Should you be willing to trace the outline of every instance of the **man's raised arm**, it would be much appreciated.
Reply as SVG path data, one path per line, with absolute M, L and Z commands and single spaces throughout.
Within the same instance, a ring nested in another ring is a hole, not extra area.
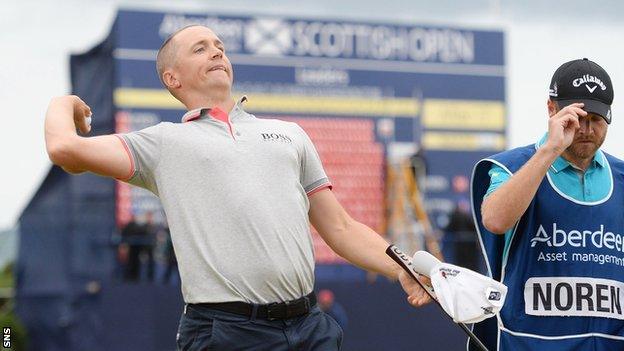
M 78 173 L 89 171 L 100 175 L 123 179 L 130 177 L 132 172 L 131 161 L 123 143 L 115 135 L 109 135 L 93 137 L 84 137 L 77 134 L 76 128 L 84 135 L 90 132 L 90 127 L 86 118 L 91 116 L 91 111 L 88 105 L 76 96 L 72 95 L 52 98 L 45 117 L 45 136 L 47 152 L 51 161 L 71 173 Z
M 578 117 L 587 115 L 586 111 L 582 110 L 583 104 L 574 103 L 553 114 L 549 119 L 549 125 L 548 138 L 546 142 L 519 171 L 484 200 L 481 209 L 483 226 L 489 231 L 496 234 L 503 234 L 514 226 L 528 208 L 550 166 L 573 141 L 576 130 L 580 128 Z

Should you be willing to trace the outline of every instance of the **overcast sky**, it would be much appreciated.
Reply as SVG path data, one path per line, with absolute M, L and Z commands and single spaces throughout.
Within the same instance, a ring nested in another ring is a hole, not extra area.
M 68 54 L 85 51 L 103 39 L 109 31 L 118 7 L 138 9 L 172 9 L 208 14 L 267 14 L 372 21 L 406 24 L 436 24 L 505 30 L 506 35 L 508 132 L 510 147 L 532 143 L 545 131 L 547 118 L 545 104 L 551 74 L 561 63 L 575 58 L 588 57 L 602 65 L 610 74 L 615 87 L 614 116 L 604 149 L 616 156 L 624 158 L 624 108 L 621 103 L 619 86 L 624 86 L 624 50 L 618 38 L 624 37 L 624 25 L 620 22 L 624 14 L 624 2 L 597 0 L 592 2 L 590 7 L 582 0 L 558 1 L 451 1 L 359 0 L 337 1 L 333 0 L 299 1 L 272 0 L 267 2 L 247 0 L 209 1 L 176 1 L 173 7 L 170 1 L 118 1 L 104 0 L 92 1 L 65 0 L 3 1 L 0 11 L 0 83 L 0 105 L 5 113 L 2 117 L 4 127 L 0 129 L 0 228 L 12 226 L 51 166 L 44 149 L 43 118 L 50 98 L 70 92 Z

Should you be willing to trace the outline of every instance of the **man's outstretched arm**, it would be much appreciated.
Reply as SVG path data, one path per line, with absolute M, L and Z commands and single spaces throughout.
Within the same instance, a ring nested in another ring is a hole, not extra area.
M 431 301 L 429 297 L 420 286 L 405 274 L 401 268 L 390 258 L 384 253 L 389 244 L 379 235 L 367 226 L 353 219 L 340 204 L 330 189 L 324 189 L 310 196 L 310 206 L 309 217 L 312 224 L 327 244 L 339 255 L 355 265 L 367 270 L 379 273 L 393 279 L 399 279 L 403 288 L 408 295 L 408 302 L 416 307 Z
M 78 135 L 76 128 L 84 135 L 90 133 L 90 125 L 87 124 L 86 117 L 91 116 L 91 109 L 79 97 L 73 95 L 52 98 L 45 117 L 45 136 L 47 152 L 51 161 L 71 173 L 78 173 L 89 171 L 100 175 L 123 179 L 128 178 L 132 172 L 131 161 L 123 143 L 118 137 L 111 135 L 92 137 L 86 137 Z

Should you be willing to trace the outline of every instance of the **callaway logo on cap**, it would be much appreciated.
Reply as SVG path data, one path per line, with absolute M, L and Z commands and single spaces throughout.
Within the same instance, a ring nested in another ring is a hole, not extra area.
M 549 93 L 551 99 L 557 102 L 560 109 L 570 104 L 578 102 L 584 103 L 584 110 L 602 116 L 609 125 L 611 122 L 611 107 L 614 97 L 613 89 L 610 77 L 604 69 L 594 62 L 584 58 L 565 63 L 558 68 L 552 76 Z

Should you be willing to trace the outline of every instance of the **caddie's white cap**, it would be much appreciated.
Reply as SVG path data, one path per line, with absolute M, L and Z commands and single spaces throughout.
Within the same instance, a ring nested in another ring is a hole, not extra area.
M 430 272 L 430 278 L 438 301 L 442 307 L 452 318 L 457 323 L 475 323 L 494 316 L 498 313 L 503 306 L 508 288 L 504 284 L 466 268 L 446 263 L 441 263 L 434 266 Z

